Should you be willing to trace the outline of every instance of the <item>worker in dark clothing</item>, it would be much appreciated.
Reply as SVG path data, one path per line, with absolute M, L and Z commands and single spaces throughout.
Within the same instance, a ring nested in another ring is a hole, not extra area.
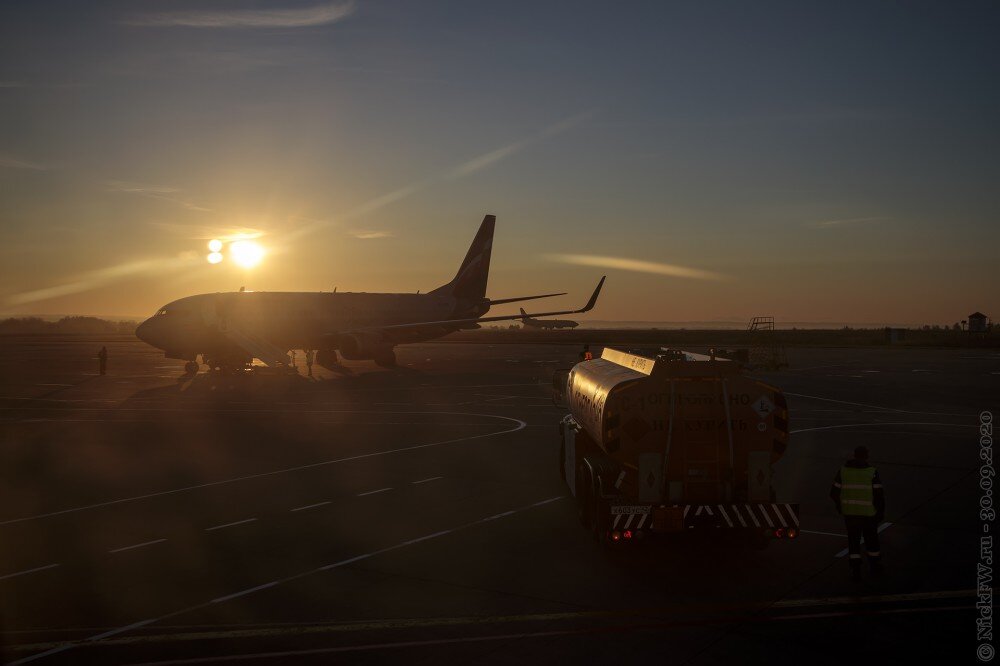
M 102 346 L 97 355 L 99 362 L 99 374 L 102 376 L 106 374 L 106 369 L 108 352 L 107 351 L 106 346 Z
M 593 355 L 590 350 L 589 344 L 585 344 L 582 351 L 580 352 L 579 357 L 581 361 L 588 361 L 593 359 Z
M 313 378 L 313 366 L 315 358 L 315 350 L 308 350 L 305 352 L 306 356 L 306 362 L 308 374 L 308 377 Z
M 877 574 L 882 574 L 882 567 L 878 528 L 884 517 L 885 505 L 883 486 L 878 472 L 868 461 L 869 454 L 866 446 L 858 446 L 854 452 L 854 459 L 848 460 L 838 472 L 831 488 L 830 495 L 839 513 L 844 516 L 848 541 L 849 559 L 853 580 L 860 580 L 862 563 L 861 542 L 863 537 L 865 548 L 872 571 Z

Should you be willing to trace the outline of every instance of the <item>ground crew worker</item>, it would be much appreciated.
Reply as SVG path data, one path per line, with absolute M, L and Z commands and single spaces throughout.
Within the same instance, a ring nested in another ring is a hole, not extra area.
M 579 356 L 581 361 L 588 361 L 593 359 L 593 355 L 590 350 L 589 344 L 585 344 L 582 351 L 581 351 Z
M 99 351 L 97 356 L 99 360 L 99 374 L 102 376 L 106 374 L 106 368 L 108 352 L 107 351 L 106 346 L 102 346 L 102 347 Z
M 312 370 L 315 357 L 315 350 L 306 350 L 306 362 L 308 374 L 308 377 L 312 378 L 313 374 Z
M 861 542 L 863 537 L 866 551 L 872 571 L 877 574 L 882 573 L 882 567 L 878 528 L 884 517 L 885 504 L 883 486 L 877 470 L 868 463 L 869 452 L 865 446 L 858 446 L 854 452 L 854 459 L 848 460 L 838 472 L 831 488 L 830 494 L 840 514 L 844 516 L 848 541 L 849 559 L 853 580 L 860 580 L 862 563 Z

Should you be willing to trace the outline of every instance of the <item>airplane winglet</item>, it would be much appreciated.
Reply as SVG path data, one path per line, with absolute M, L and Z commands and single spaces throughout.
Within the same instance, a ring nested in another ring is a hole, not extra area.
M 605 274 L 600 280 L 598 284 L 588 302 L 582 309 L 577 311 L 581 313 L 590 311 L 596 304 L 597 300 L 606 278 Z

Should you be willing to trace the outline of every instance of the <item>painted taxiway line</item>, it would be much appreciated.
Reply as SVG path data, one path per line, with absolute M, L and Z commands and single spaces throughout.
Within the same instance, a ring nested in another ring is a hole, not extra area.
M 379 489 L 356 494 L 356 497 L 362 497 L 382 493 L 393 490 L 392 486 Z
M 160 543 L 167 541 L 166 537 L 154 540 L 132 545 L 115 549 L 109 550 L 108 553 L 117 553 L 139 548 Z
M 331 500 L 303 506 L 291 509 L 290 512 L 296 512 L 310 509 L 315 508 L 322 506 L 331 504 Z
M 884 522 L 877 528 L 877 533 L 881 533 L 893 525 L 893 522 Z M 849 552 L 847 548 L 845 548 L 837 553 L 834 557 L 837 558 L 842 558 L 846 556 Z M 861 545 L 864 545 L 864 541 L 862 537 Z
M 949 599 L 966 598 L 971 601 L 976 598 L 977 591 L 972 589 L 964 590 L 949 590 L 929 592 L 860 596 L 811 598 L 799 599 L 785 599 L 772 604 L 772 607 L 807 607 L 886 603 L 892 603 Z
M 898 609 L 883 609 L 860 612 L 853 611 L 775 616 L 764 616 L 753 618 L 739 617 L 711 618 L 699 621 L 692 620 L 589 627 L 572 629 L 465 636 L 436 639 L 374 643 L 295 650 L 235 654 L 153 661 L 137 663 L 132 666 L 171 666 L 253 660 L 284 660 L 288 658 L 370 651 L 429 647 L 503 641 L 512 642 L 526 639 L 627 633 L 660 630 L 677 630 L 695 626 L 816 620 L 844 617 L 961 611 L 967 611 L 974 606 L 941 606 L 933 607 Z
M 257 521 L 257 517 L 242 520 L 229 523 L 206 528 L 204 528 L 204 531 L 212 531 L 240 525 L 248 523 Z
M 808 530 L 799 530 L 800 534 L 810 534 L 823 535 L 842 538 L 846 538 L 846 534 L 841 534 L 828 532 Z
M 0 576 L 0 580 L 4 580 L 45 570 L 54 568 L 60 566 L 59 562 L 53 564 L 47 565 L 26 570 L 19 572 L 14 573 Z
M 427 628 L 485 626 L 521 623 L 550 623 L 564 621 L 607 619 L 619 619 L 682 612 L 709 612 L 713 610 L 740 612 L 774 609 L 785 610 L 843 606 L 845 607 L 959 599 L 975 600 L 977 592 L 973 589 L 883 595 L 807 598 L 782 600 L 763 608 L 756 604 L 740 604 L 721 607 L 714 604 L 700 604 L 693 609 L 690 605 L 667 607 L 647 607 L 606 610 L 572 611 L 548 613 L 528 613 L 520 615 L 399 618 L 342 623 L 334 622 L 275 624 L 193 625 L 164 625 L 160 628 L 166 633 L 137 635 L 104 641 L 108 645 L 130 645 L 227 639 L 266 638 L 323 634 L 353 634 L 374 631 Z M 44 650 L 59 647 L 63 643 L 51 642 L 8 645 L 17 651 Z M 39 631 L 4 632 L 3 636 L 12 636 Z M 273 586 L 275 581 L 271 581 L 266 586 Z
M 861 407 L 869 408 L 891 412 L 907 414 L 919 414 L 931 416 L 956 416 L 953 414 L 939 413 L 908 410 L 848 401 L 817 396 L 813 396 L 789 392 L 785 392 L 784 395 L 793 397 L 809 399 Z M 970 417 L 975 415 L 959 415 L 961 416 Z
M 492 414 L 475 414 L 463 412 L 405 412 L 410 413 L 479 416 L 513 422 L 514 426 L 505 430 L 402 447 L 351 456 L 237 477 L 211 482 L 87 505 L 36 515 L 0 521 L 0 526 L 41 519 L 125 503 L 180 493 L 277 475 L 296 472 L 330 465 L 407 452 L 512 433 L 524 429 L 528 424 L 520 419 Z M 377 413 L 404 413 L 402 412 L 373 412 Z
M 411 484 L 421 484 L 434 481 L 439 480 L 443 478 L 442 476 L 437 476 L 414 481 L 411 482 Z
M 842 424 L 798 429 L 789 431 L 792 434 L 837 429 L 867 427 L 898 426 L 934 426 L 951 427 L 978 428 L 978 426 L 973 424 L 943 423 L 921 422 L 870 422 L 866 423 Z
M 563 495 L 553 497 L 484 518 L 479 519 L 447 529 L 411 539 L 363 554 L 274 580 L 159 616 L 107 631 L 80 641 L 70 641 L 43 652 L 28 656 L 10 663 L 10 666 L 16 666 L 69 650 L 83 643 L 94 642 L 130 631 L 134 629 L 237 598 L 320 573 L 340 568 L 384 554 L 482 525 L 501 518 L 523 512 L 555 502 L 565 498 Z

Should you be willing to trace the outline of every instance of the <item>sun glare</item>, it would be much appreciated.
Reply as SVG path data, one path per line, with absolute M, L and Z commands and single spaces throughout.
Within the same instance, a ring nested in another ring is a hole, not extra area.
M 208 242 L 208 249 L 213 253 L 218 253 L 222 250 L 223 244 L 220 239 L 213 239 Z
M 258 244 L 252 241 L 245 240 L 241 240 L 232 243 L 229 247 L 229 252 L 232 260 L 242 267 L 247 268 L 253 267 L 260 263 L 264 255 L 264 249 Z
M 207 256 L 208 263 L 213 264 L 217 264 L 223 260 L 223 256 L 220 252 L 214 251 Z

